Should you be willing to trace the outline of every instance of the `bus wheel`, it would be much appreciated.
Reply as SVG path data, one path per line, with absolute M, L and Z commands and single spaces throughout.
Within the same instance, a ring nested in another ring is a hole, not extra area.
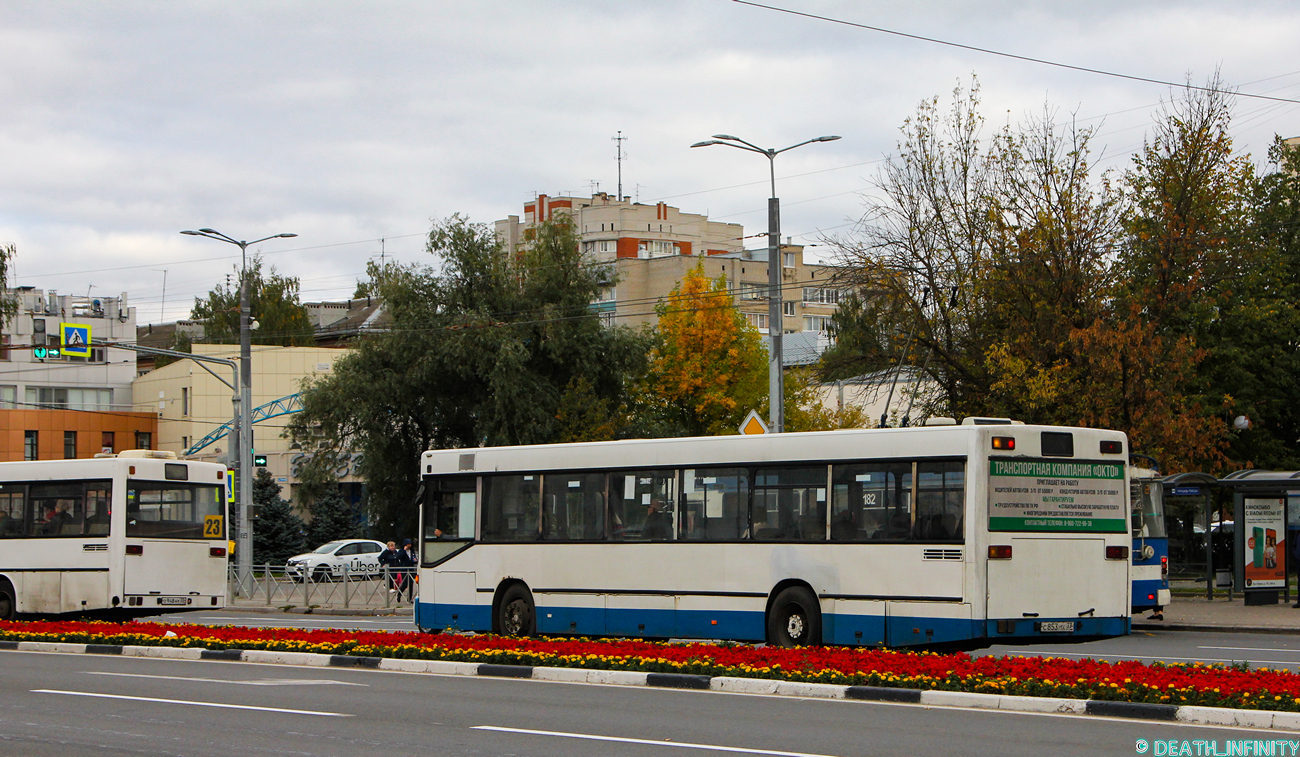
M 14 591 L 7 581 L 0 581 L 0 620 L 9 621 L 14 619 L 16 603 Z
M 781 591 L 775 598 L 767 619 L 767 635 L 770 643 L 783 647 L 807 646 L 821 643 L 820 614 L 820 607 L 814 595 L 806 588 L 799 586 L 792 586 Z
M 531 595 L 525 586 L 521 584 L 515 584 L 506 590 L 500 604 L 498 620 L 498 626 L 502 634 L 510 636 L 531 636 L 535 631 L 535 609 Z

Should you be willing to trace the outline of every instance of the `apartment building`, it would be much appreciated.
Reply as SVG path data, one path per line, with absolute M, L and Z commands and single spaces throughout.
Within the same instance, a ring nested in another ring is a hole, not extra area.
M 63 325 L 87 326 L 92 340 L 130 341 L 135 338 L 136 308 L 128 306 L 126 293 L 113 297 L 70 295 L 28 286 L 6 291 L 17 303 L 17 313 L 0 330 L 0 461 L 89 457 L 98 452 L 153 447 L 156 425 L 153 414 L 133 412 L 131 384 L 136 372 L 135 352 L 91 345 L 88 356 L 68 354 L 61 342 Z
M 583 250 L 595 260 L 610 265 L 609 283 L 592 305 L 610 324 L 633 325 L 655 323 L 655 304 L 669 295 L 687 273 L 703 260 L 705 273 L 711 278 L 725 275 L 741 313 L 762 332 L 769 330 L 768 248 L 744 249 L 744 228 L 739 224 L 717 222 L 663 203 L 644 205 L 598 192 L 591 197 L 541 195 L 524 205 L 524 214 L 495 222 L 497 235 L 509 249 L 526 244 L 528 228 L 561 212 L 572 216 Z M 804 261 L 804 247 L 787 243 L 781 247 L 782 333 L 816 332 L 824 335 L 841 296 L 841 286 L 833 282 L 836 267 Z

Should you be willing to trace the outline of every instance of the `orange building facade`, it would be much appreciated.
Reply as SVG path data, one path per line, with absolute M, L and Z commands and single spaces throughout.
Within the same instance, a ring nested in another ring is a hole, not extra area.
M 89 458 L 100 452 L 118 452 L 129 449 L 154 448 L 157 435 L 157 414 L 146 412 L 99 412 L 45 409 L 0 410 L 0 461 L 20 461 L 29 459 L 50 460 L 74 458 Z

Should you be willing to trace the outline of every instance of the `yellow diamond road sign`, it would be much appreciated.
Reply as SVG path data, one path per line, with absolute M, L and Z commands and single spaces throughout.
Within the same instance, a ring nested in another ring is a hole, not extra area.
M 79 357 L 90 357 L 91 337 L 91 325 L 68 323 L 61 323 L 60 327 L 62 347 L 62 354 Z
M 769 429 L 755 410 L 751 410 L 742 423 L 739 428 L 739 432 L 743 435 L 757 435 L 769 433 Z

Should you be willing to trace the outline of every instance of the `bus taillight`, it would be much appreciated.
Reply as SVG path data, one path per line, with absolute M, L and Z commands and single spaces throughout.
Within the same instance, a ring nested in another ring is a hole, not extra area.
M 988 555 L 989 559 L 1012 559 L 1012 547 L 1009 545 L 990 545 L 988 548 Z
M 219 558 L 224 558 L 226 555 L 226 549 L 223 547 L 210 547 L 209 554 L 210 552 L 210 557 Z
M 998 450 L 1015 450 L 1015 437 L 1006 437 L 994 436 L 992 439 L 992 448 Z
M 1106 559 L 1117 560 L 1127 560 L 1129 556 L 1129 548 L 1125 546 L 1107 546 L 1105 551 Z
M 143 555 L 143 545 L 135 544 L 136 545 L 128 544 L 125 548 L 125 553 L 128 555 Z

